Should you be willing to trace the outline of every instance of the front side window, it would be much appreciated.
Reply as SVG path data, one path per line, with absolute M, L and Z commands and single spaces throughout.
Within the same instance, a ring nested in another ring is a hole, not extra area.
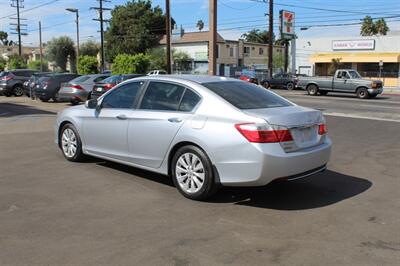
M 132 108 L 138 94 L 140 90 L 144 83 L 145 82 L 132 82 L 123 85 L 114 89 L 108 94 L 105 97 L 102 102 L 102 108 L 127 109 L 128 109 Z
M 183 92 L 184 94 L 185 89 L 184 87 L 176 84 L 161 82 L 150 82 L 150 83 L 143 97 L 141 104 L 140 109 L 151 110 L 177 111 L 182 98 Z
M 255 109 L 270 108 L 292 106 L 292 104 L 283 98 L 253 84 L 237 81 L 226 81 L 222 82 L 213 82 L 201 84 L 209 89 L 237 108 L 242 109 Z

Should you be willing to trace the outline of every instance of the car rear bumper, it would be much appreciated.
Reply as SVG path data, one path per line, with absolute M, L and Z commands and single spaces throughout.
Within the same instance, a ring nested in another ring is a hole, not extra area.
M 228 161 L 220 162 L 215 164 L 218 171 L 220 180 L 223 185 L 230 186 L 263 186 L 276 179 L 286 179 L 291 180 L 306 177 L 325 170 L 331 154 L 331 141 L 327 137 L 322 144 L 304 149 L 300 151 L 285 153 L 279 143 L 267 144 L 262 144 L 254 145 L 252 149 L 247 149 L 243 154 L 243 158 L 235 158 L 234 162 Z
M 88 92 L 84 90 L 81 90 L 73 88 L 62 88 L 59 92 L 59 99 L 61 100 L 65 100 L 69 101 L 71 100 L 86 101 L 88 96 Z
M 34 93 L 36 97 L 41 98 L 50 98 L 52 97 L 52 93 L 50 91 L 39 88 L 35 88 Z

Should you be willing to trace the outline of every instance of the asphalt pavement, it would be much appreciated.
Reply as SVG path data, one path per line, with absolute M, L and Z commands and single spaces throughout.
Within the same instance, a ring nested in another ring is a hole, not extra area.
M 374 100 L 361 100 L 348 96 L 309 97 L 301 91 L 290 92 L 277 91 L 298 104 L 323 109 L 325 113 L 340 113 L 327 116 L 328 129 L 333 142 L 333 153 L 327 171 L 305 179 L 289 182 L 276 182 L 261 188 L 224 188 L 208 202 L 196 202 L 185 199 L 176 190 L 168 177 L 96 159 L 83 163 L 67 162 L 53 142 L 53 126 L 56 113 L 69 105 L 64 103 L 43 103 L 23 98 L 0 98 L 0 265 L 272 265 L 398 265 L 400 260 L 400 147 L 399 98 L 389 96 Z

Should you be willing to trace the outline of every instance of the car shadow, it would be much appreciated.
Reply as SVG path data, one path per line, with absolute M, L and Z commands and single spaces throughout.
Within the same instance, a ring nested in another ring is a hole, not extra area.
M 13 103 L 0 103 L 0 118 L 3 117 L 10 117 L 24 115 L 55 115 L 56 113 L 57 112 L 53 112 L 39 109 L 32 106 Z
M 372 182 L 362 178 L 346 175 L 333 171 L 328 170 L 324 172 L 314 175 L 310 177 L 293 181 L 282 181 L 280 180 L 272 182 L 265 187 L 253 188 L 232 188 L 224 187 L 209 201 L 217 203 L 233 203 L 237 205 L 280 210 L 300 210 L 318 208 L 328 206 L 349 198 L 356 196 L 367 190 L 372 186 Z
M 263 187 L 223 187 L 210 199 L 206 202 L 213 203 L 232 203 L 236 205 L 279 210 L 301 210 L 318 208 L 328 206 L 349 198 L 356 196 L 366 191 L 372 186 L 372 182 L 365 179 L 342 174 L 328 169 L 327 171 L 314 175 L 310 177 L 293 181 L 285 181 L 277 180 Z M 93 161 L 100 166 L 109 168 L 165 185 L 174 187 L 172 179 L 163 175 L 108 161 L 97 161 Z

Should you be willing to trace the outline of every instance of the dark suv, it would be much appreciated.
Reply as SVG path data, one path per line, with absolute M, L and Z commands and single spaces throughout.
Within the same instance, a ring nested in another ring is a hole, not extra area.
M 6 71 L 2 72 L 0 79 L 0 93 L 8 97 L 12 95 L 19 96 L 23 95 L 24 90 L 23 89 L 23 83 L 27 81 L 34 73 L 39 72 L 35 70 L 23 69 L 17 69 L 19 70 L 14 70 Z
M 66 73 L 58 73 L 56 74 L 48 75 L 40 78 L 36 85 L 34 89 L 34 93 L 36 97 L 40 99 L 41 101 L 46 102 L 50 100 L 51 98 L 55 102 L 59 101 L 58 100 L 58 94 L 62 83 L 68 82 L 73 79 L 80 76 L 80 75 L 76 74 Z
M 29 80 L 25 82 L 23 87 L 24 89 L 24 93 L 27 97 L 31 97 L 34 98 L 34 89 L 38 81 L 41 77 L 48 76 L 54 74 L 53 72 L 36 72 L 38 73 L 34 73 L 29 79 Z
M 297 78 L 291 74 L 287 73 L 282 73 L 274 75 L 272 78 L 268 78 L 261 81 L 261 85 L 265 87 L 266 88 L 286 88 L 287 90 L 291 90 L 295 89 L 298 82 L 298 78 Z

